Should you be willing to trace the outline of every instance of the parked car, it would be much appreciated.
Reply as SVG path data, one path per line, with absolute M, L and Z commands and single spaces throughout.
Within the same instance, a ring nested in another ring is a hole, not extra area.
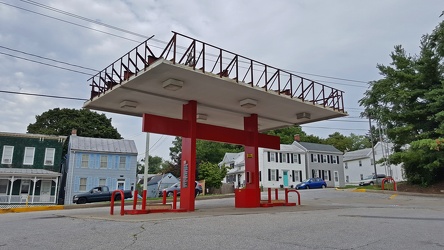
M 177 196 L 180 196 L 180 182 L 177 182 L 169 187 L 160 191 L 159 192 L 159 197 L 162 197 L 163 195 L 163 191 L 165 191 L 167 196 L 170 197 L 172 197 L 175 190 L 177 190 Z M 195 182 L 195 196 L 197 196 L 203 192 L 202 187 L 202 185 L 196 181 Z
M 326 182 L 321 178 L 310 178 L 296 185 L 296 189 L 304 189 L 321 188 L 326 188 L 327 186 Z
M 89 191 L 84 193 L 78 194 L 73 196 L 73 203 L 80 204 L 90 203 L 92 202 L 111 201 L 112 191 L 110 191 L 108 186 L 99 186 L 93 188 Z M 131 190 L 123 190 L 124 195 L 124 199 L 131 198 L 133 197 L 132 192 Z M 115 196 L 115 200 L 119 200 L 121 199 L 120 194 L 121 193 L 116 193 Z
M 375 175 L 370 175 L 363 179 L 359 184 L 359 186 L 373 185 L 378 183 L 379 184 L 381 183 L 383 178 L 386 178 L 386 175 L 384 174 L 377 174 L 377 178 L 376 179 Z

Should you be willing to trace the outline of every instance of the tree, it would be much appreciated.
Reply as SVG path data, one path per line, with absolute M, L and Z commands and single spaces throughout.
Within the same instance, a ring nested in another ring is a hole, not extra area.
M 438 140 L 444 136 L 444 114 L 442 97 L 444 93 L 443 65 L 444 53 L 444 25 L 442 21 L 430 35 L 423 35 L 420 44 L 420 54 L 416 56 L 409 56 L 401 45 L 395 46 L 395 51 L 391 53 L 392 62 L 390 66 L 378 65 L 377 67 L 384 78 L 370 83 L 370 88 L 365 94 L 364 98 L 360 99 L 360 104 L 365 107 L 365 113 L 373 119 L 377 119 L 380 124 L 387 129 L 387 136 L 395 145 L 395 151 L 390 160 L 394 163 L 403 163 L 408 181 L 414 184 L 428 185 L 443 179 L 443 175 L 439 176 L 433 173 L 442 171 L 444 154 L 426 150 L 422 147 L 424 140 Z M 430 162 L 437 164 L 431 167 Z M 410 147 L 404 147 L 409 143 Z
M 352 151 L 368 148 L 371 148 L 372 146 L 371 142 L 369 137 L 364 135 L 356 135 L 352 133 L 351 133 L 349 137 L 351 142 L 351 145 L 349 149 L 347 150 Z
M 162 172 L 162 166 L 163 160 L 161 157 L 157 156 L 149 156 L 148 173 L 149 174 L 158 174 Z M 139 175 L 144 173 L 144 164 L 143 164 L 141 169 L 137 171 Z M 144 162 L 144 158 L 140 161 Z
M 337 149 L 343 152 L 346 151 L 351 148 L 352 144 L 352 142 L 350 138 L 343 135 L 338 132 L 336 132 L 334 133 L 329 135 L 329 137 L 325 140 L 325 144 L 328 144 L 333 146 Z
M 205 183 L 206 187 L 213 188 L 220 188 L 222 184 L 221 180 L 222 181 L 225 177 L 227 172 L 227 170 L 225 167 L 219 168 L 218 164 L 214 164 L 209 162 L 201 162 L 199 166 L 200 168 L 198 178 L 200 180 L 205 180 Z
M 79 109 L 81 110 L 62 108 L 64 109 L 55 108 L 36 116 L 36 122 L 28 125 L 27 130 L 28 133 L 32 133 L 50 135 L 70 136 L 72 129 L 77 129 L 77 135 L 88 137 L 101 138 L 122 139 L 116 128 L 113 127 L 111 123 L 112 118 L 107 118 L 105 114 L 101 114 L 85 109 Z

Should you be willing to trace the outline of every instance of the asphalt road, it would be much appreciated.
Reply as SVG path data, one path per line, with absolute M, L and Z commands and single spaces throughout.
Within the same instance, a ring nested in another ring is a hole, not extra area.
M 0 250 L 5 249 L 256 249 L 428 249 L 444 249 L 444 198 L 375 193 L 360 193 L 329 189 L 325 190 L 304 190 L 300 192 L 302 197 L 302 206 L 246 209 L 234 209 L 234 198 L 207 200 L 197 200 L 196 211 L 191 213 L 176 213 L 137 215 L 109 215 L 109 208 L 104 207 L 10 214 L 0 214 Z M 292 193 L 289 201 L 296 201 L 296 196 Z M 262 196 L 266 200 L 266 192 Z

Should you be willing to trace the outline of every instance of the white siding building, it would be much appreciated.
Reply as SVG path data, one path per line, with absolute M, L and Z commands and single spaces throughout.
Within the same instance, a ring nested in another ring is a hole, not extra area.
M 357 184 L 364 178 L 368 176 L 373 175 L 375 171 L 373 161 L 373 154 L 371 148 L 367 148 L 359 150 L 347 152 L 344 155 L 344 177 L 347 184 Z M 376 168 L 377 174 L 384 174 L 387 176 L 391 176 L 396 181 L 404 181 L 404 175 L 403 170 L 401 165 L 395 165 L 384 162 L 382 163 L 377 163 Z M 380 161 L 381 159 L 386 158 L 392 153 L 393 144 L 389 143 L 383 143 L 379 142 L 374 146 L 375 156 L 376 162 Z

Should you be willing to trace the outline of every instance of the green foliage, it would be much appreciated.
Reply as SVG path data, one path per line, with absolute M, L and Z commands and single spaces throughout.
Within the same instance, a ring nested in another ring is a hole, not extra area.
M 81 110 L 62 108 L 64 109 L 55 108 L 36 116 L 36 122 L 28 125 L 27 130 L 28 133 L 69 136 L 73 129 L 77 129 L 77 135 L 81 136 L 99 138 L 121 139 L 122 138 L 117 129 L 112 126 L 111 122 L 111 118 L 107 118 L 104 114 L 100 114 L 86 109 L 79 109 Z
M 149 174 L 157 174 L 162 173 L 162 168 L 163 160 L 161 157 L 157 156 L 149 156 L 148 173 Z M 138 168 L 137 173 L 139 174 L 143 174 L 144 172 L 144 164 L 142 165 L 142 164 L 138 162 L 138 166 L 142 166 L 142 168 L 139 170 Z M 144 162 L 144 160 L 141 161 Z
M 201 162 L 199 166 L 199 170 L 198 179 L 201 180 L 205 180 L 205 183 L 206 187 L 211 188 L 219 188 L 221 187 L 223 178 L 225 178 L 227 171 L 226 167 L 219 168 L 218 164 L 214 164 L 209 162 Z
M 410 183 L 416 184 L 429 185 L 437 181 L 441 178 L 438 173 L 442 173 L 444 168 L 443 161 L 444 155 L 439 151 L 429 150 L 428 143 L 444 135 L 444 115 L 443 111 L 444 101 L 442 97 L 444 93 L 443 65 L 444 53 L 444 22 L 441 22 L 430 35 L 424 35 L 420 42 L 420 55 L 411 57 L 400 45 L 395 46 L 395 51 L 391 53 L 392 62 L 390 66 L 377 65 L 383 78 L 370 83 L 370 88 L 365 94 L 364 98 L 360 99 L 360 104 L 365 107 L 366 111 L 373 119 L 377 119 L 387 130 L 388 137 L 395 145 L 396 154 L 392 155 L 391 162 L 403 163 L 406 175 Z M 407 150 L 403 150 L 403 145 L 411 145 Z

